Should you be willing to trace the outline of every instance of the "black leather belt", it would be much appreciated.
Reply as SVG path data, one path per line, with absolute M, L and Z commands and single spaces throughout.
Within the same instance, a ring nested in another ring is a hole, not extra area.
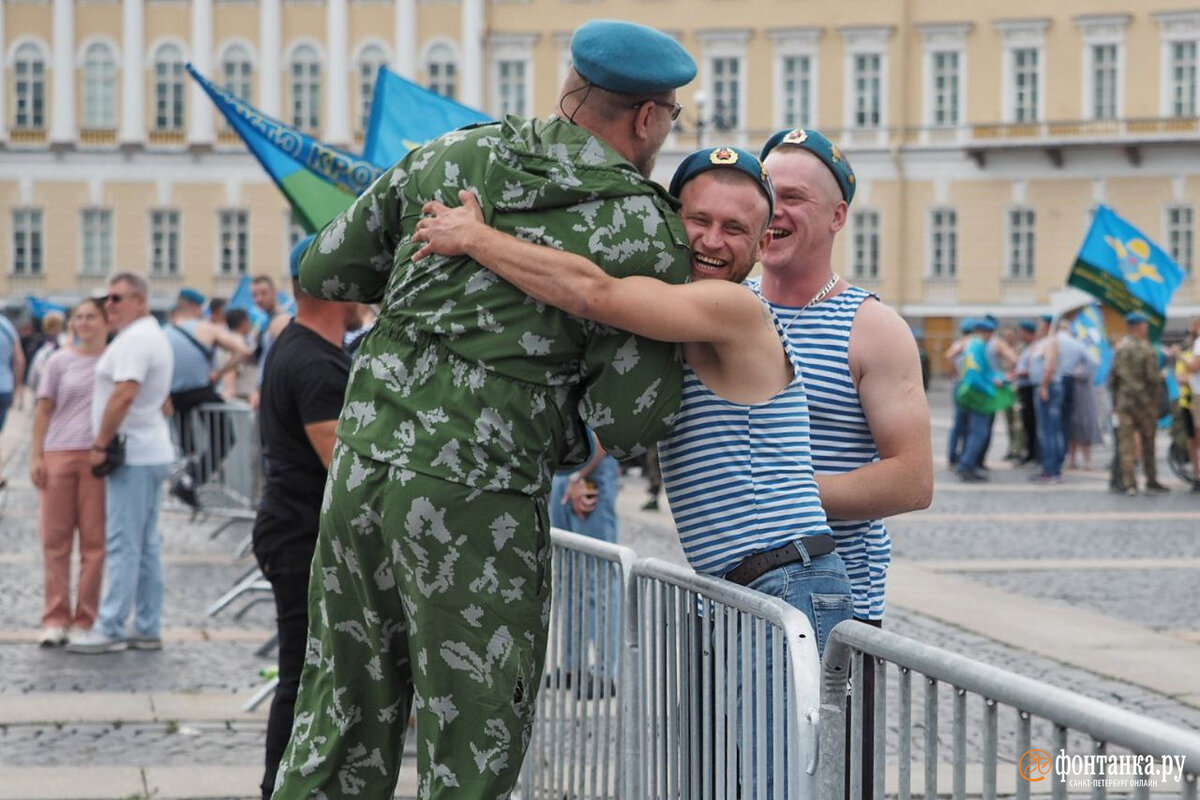
M 810 559 L 834 552 L 836 546 L 833 537 L 827 533 L 814 536 L 802 537 L 782 547 L 748 556 L 733 569 L 724 575 L 725 579 L 744 586 L 748 585 L 764 574 L 779 567 L 804 560 L 799 548 L 802 544 Z

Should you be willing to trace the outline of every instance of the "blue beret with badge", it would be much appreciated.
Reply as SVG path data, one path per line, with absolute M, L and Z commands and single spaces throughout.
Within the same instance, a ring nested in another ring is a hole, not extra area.
M 315 238 L 315 234 L 310 234 L 298 241 L 292 249 L 289 258 L 290 274 L 292 278 L 298 278 L 301 258 Z
M 769 217 L 773 216 L 775 202 L 774 189 L 769 176 L 759 159 L 745 149 L 723 146 L 695 151 L 683 160 L 675 172 L 669 187 L 669 192 L 677 198 L 688 181 L 705 172 L 717 169 L 731 169 L 743 173 L 752 179 L 767 198 L 769 207 Z
M 202 306 L 206 303 L 207 299 L 205 295 L 199 291 L 190 287 L 186 287 L 180 290 L 178 297 L 181 300 L 197 305 Z
M 852 201 L 856 187 L 856 180 L 854 172 L 844 153 L 825 136 L 814 130 L 796 129 L 786 129 L 777 132 L 769 138 L 761 150 L 760 157 L 764 161 L 771 151 L 780 146 L 791 146 L 806 150 L 816 156 L 832 173 L 847 204 Z
M 571 41 L 571 55 L 574 68 L 588 82 L 606 90 L 626 94 L 651 94 L 665 92 L 687 84 L 695 78 L 697 69 L 694 59 L 674 38 L 658 30 L 626 21 L 599 19 L 584 24 L 575 31 Z
M 1131 325 L 1145 323 L 1149 323 L 1149 319 L 1145 314 L 1140 311 L 1132 311 L 1125 316 L 1125 320 L 1127 324 Z

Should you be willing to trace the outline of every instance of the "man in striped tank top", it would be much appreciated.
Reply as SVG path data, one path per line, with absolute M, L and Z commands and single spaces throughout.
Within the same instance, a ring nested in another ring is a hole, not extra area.
M 776 132 L 760 153 L 776 187 L 777 202 L 770 229 L 773 238 L 763 257 L 763 277 L 754 284 L 781 320 L 791 344 L 797 349 L 809 399 L 813 462 L 820 485 L 821 500 L 852 582 L 855 619 L 878 626 L 882 623 L 891 541 L 881 518 L 927 507 L 932 500 L 933 474 L 929 411 L 923 388 L 918 350 L 908 324 L 874 295 L 839 279 L 832 266 L 834 239 L 847 223 L 848 208 L 856 190 L 856 178 L 845 155 L 817 131 L 797 129 Z M 864 720 L 864 776 L 874 773 L 870 752 L 872 722 L 869 712 Z M 864 673 L 865 698 L 873 694 L 873 662 L 866 658 Z

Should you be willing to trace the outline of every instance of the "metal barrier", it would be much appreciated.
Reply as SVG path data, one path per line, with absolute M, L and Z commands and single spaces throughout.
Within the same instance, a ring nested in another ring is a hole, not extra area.
M 552 533 L 552 573 L 553 589 L 544 684 L 539 696 L 534 729 L 519 783 L 523 798 L 575 798 L 640 797 L 629 782 L 635 773 L 628 767 L 638 761 L 630 726 L 635 709 L 630 672 L 634 649 L 631 573 L 635 557 L 633 550 L 553 528 Z
M 629 722 L 638 734 L 638 792 L 628 796 L 642 798 L 811 798 L 815 795 L 818 735 L 819 663 L 813 632 L 805 614 L 781 600 L 656 559 L 646 559 L 634 564 L 637 611 L 635 686 L 641 690 L 638 716 Z
M 1151 785 L 1157 781 L 1156 797 L 1170 784 L 1169 775 L 1145 775 L 1140 771 L 1167 756 L 1183 759 L 1170 762 L 1182 800 L 1196 800 L 1200 765 L 1200 735 L 1127 712 L 1122 709 L 860 623 L 846 622 L 833 629 L 826 645 L 822 684 L 819 782 L 821 800 L 855 800 L 870 795 L 881 800 L 889 790 L 903 800 L 913 797 L 914 744 L 920 756 L 921 791 L 928 800 L 938 797 L 940 773 L 949 770 L 953 800 L 962 800 L 968 793 L 968 776 L 979 785 L 969 793 L 991 800 L 1000 794 L 1027 800 L 1034 785 L 1049 786 L 1052 800 L 1061 800 L 1085 787 L 1093 800 L 1104 800 L 1110 786 L 1141 800 L 1149 799 Z M 863 706 L 870 701 L 875 713 L 871 746 L 874 756 L 873 776 L 862 775 Z M 887 786 L 888 714 L 896 714 L 894 788 Z M 949 763 L 939 763 L 944 736 L 939 723 L 948 704 L 951 718 Z M 875 659 L 874 696 L 863 697 L 863 658 Z M 848 794 L 846 790 L 847 716 L 851 744 Z M 913 693 L 913 673 L 922 676 L 923 692 Z M 998 771 L 1000 761 L 1013 764 L 1007 776 Z M 889 673 L 897 687 L 894 699 L 888 692 Z M 848 674 L 852 702 L 849 715 L 846 708 Z M 978 704 L 968 704 L 968 694 L 978 696 Z M 1012 724 L 1001 728 L 1002 716 Z
M 234 519 L 252 520 L 261 490 L 260 446 L 255 412 L 249 405 L 238 402 L 202 404 L 177 416 L 172 426 L 177 443 L 187 462 L 187 469 L 194 479 L 201 508 L 204 512 Z

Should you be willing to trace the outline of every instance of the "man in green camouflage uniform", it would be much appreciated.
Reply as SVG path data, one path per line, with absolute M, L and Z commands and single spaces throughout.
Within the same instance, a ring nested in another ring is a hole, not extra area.
M 1148 340 L 1148 319 L 1138 311 L 1125 316 L 1130 333 L 1119 344 L 1114 353 L 1110 376 L 1113 404 L 1117 417 L 1117 444 L 1123 490 L 1130 495 L 1137 495 L 1135 436 L 1140 439 L 1147 493 L 1161 493 L 1169 490 L 1158 483 L 1156 475 L 1155 440 L 1159 399 L 1162 383 L 1156 352 Z
M 358 351 L 341 416 L 311 575 L 309 643 L 289 746 L 281 765 L 274 798 L 389 797 L 393 794 L 410 706 L 418 720 L 417 754 L 420 798 L 508 798 L 526 753 L 544 658 L 550 594 L 547 496 L 554 470 L 584 460 L 589 450 L 585 422 L 618 457 L 632 456 L 665 433 L 680 400 L 682 372 L 676 348 L 575 318 L 535 302 L 470 259 L 431 258 L 413 265 L 413 233 L 427 201 L 455 202 L 461 188 L 481 197 L 489 224 L 534 241 L 587 255 L 616 276 L 650 275 L 679 284 L 690 274 L 686 237 L 668 194 L 646 177 L 675 117 L 674 89 L 695 77 L 693 59 L 666 35 L 629 23 L 593 22 L 578 30 L 571 46 L 575 68 L 558 103 L 563 117 L 544 122 L 516 119 L 457 131 L 410 153 L 319 234 L 301 261 L 301 283 L 315 297 L 382 303 L 379 320 Z

